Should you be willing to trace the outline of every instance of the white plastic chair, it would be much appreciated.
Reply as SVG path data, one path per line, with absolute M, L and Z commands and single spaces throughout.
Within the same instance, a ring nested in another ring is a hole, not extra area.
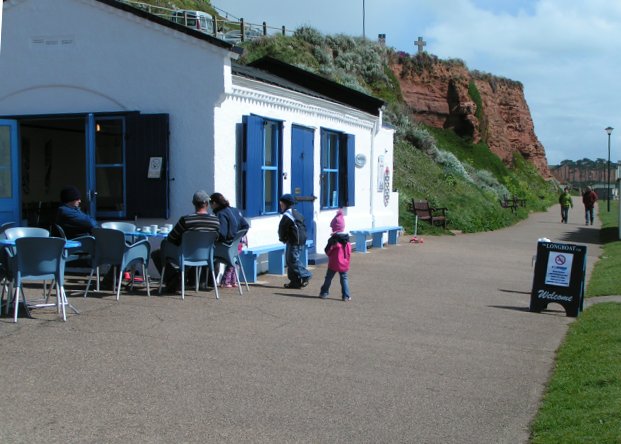
M 92 268 L 84 295 L 86 297 L 92 280 L 93 274 L 97 271 L 97 292 L 99 289 L 99 267 L 102 265 L 111 265 L 113 268 L 113 289 L 116 293 L 116 299 L 119 300 L 123 273 L 126 269 L 137 264 L 141 265 L 145 284 L 148 296 L 150 296 L 149 277 L 147 272 L 150 250 L 150 245 L 148 240 L 142 240 L 130 245 L 125 242 L 125 234 L 120 230 L 105 228 L 93 228 L 93 235 L 95 239 L 95 253 L 92 260 Z
M 32 308 L 50 307 L 56 305 L 58 312 L 62 314 L 63 321 L 66 321 L 66 312 L 65 308 L 68 304 L 64 288 L 64 254 L 65 240 L 61 238 L 29 237 L 22 237 L 15 240 L 16 256 L 14 307 L 14 322 L 17 322 L 20 294 L 25 306 Z M 28 304 L 22 285 L 24 281 L 47 281 L 54 280 L 56 289 L 56 304 L 44 303 Z

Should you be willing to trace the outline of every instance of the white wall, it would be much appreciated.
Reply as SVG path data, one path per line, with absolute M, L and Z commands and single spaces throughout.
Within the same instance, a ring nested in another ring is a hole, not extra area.
M 320 128 L 327 128 L 355 135 L 356 143 L 356 154 L 363 153 L 368 160 L 364 168 L 355 168 L 356 205 L 344 209 L 348 230 L 384 225 L 398 225 L 398 196 L 391 192 L 388 207 L 384 206 L 384 194 L 377 191 L 377 156 L 381 154 L 392 173 L 393 145 L 393 129 L 378 128 L 379 118 L 339 104 L 320 99 L 314 98 L 239 76 L 233 76 L 233 89 L 221 106 L 216 109 L 216 164 L 224 166 L 216 170 L 215 189 L 224 194 L 235 206 L 236 184 L 236 147 L 239 142 L 237 128 L 244 115 L 253 114 L 283 121 L 283 171 L 287 177 L 283 182 L 283 193 L 291 192 L 291 130 L 293 123 L 315 129 L 314 178 L 314 196 L 320 196 Z M 277 231 L 280 215 L 254 217 L 250 221 L 252 230 L 248 240 L 251 246 L 278 242 Z M 314 218 L 316 223 L 317 252 L 321 252 L 331 232 L 329 225 L 337 210 L 321 210 L 319 198 L 315 202 Z M 392 190 L 392 176 L 391 172 L 390 190 Z
M 171 189 L 171 220 L 191 210 L 191 195 L 198 188 L 213 189 L 214 166 L 213 149 L 214 120 L 213 109 L 224 93 L 225 77 L 232 54 L 228 51 L 201 40 L 145 20 L 126 12 L 92 0 L 13 0 L 4 4 L 3 36 L 0 60 L 0 115 L 12 115 L 136 111 L 143 113 L 168 113 L 170 117 L 170 157 Z

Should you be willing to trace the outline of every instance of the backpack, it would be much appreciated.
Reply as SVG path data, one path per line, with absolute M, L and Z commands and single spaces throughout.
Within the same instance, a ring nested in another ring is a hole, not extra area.
M 292 243 L 299 245 L 305 245 L 307 238 L 307 234 L 306 227 L 304 223 L 304 218 L 297 210 L 293 210 L 292 213 L 294 217 L 294 223 L 291 225 L 289 238 Z

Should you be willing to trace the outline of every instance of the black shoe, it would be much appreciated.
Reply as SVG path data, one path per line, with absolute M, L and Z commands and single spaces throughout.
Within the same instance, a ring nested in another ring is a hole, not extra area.
M 306 279 L 302 279 L 300 282 L 301 287 L 305 287 L 309 284 L 309 280 L 311 279 L 307 278 L 304 278 Z
M 284 288 L 291 289 L 301 289 L 302 287 L 302 285 L 300 284 L 298 284 L 291 282 L 284 284 Z

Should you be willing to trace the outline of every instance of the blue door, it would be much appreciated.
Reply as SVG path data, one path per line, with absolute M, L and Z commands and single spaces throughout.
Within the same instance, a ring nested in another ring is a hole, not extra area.
M 20 208 L 19 176 L 18 169 L 19 161 L 18 138 L 18 126 L 16 121 L 12 120 L 4 120 L 0 119 L 0 223 L 8 222 L 10 221 L 20 223 Z
M 126 217 L 125 150 L 125 120 L 123 116 L 95 116 L 91 113 L 87 116 L 85 132 L 87 150 L 86 159 L 87 168 L 86 177 L 86 185 L 88 202 L 87 206 L 90 214 L 97 219 L 122 218 Z
M 292 139 L 291 144 L 292 148 L 291 169 L 291 192 L 296 198 L 298 202 L 297 206 L 297 210 L 301 212 L 304 217 L 305 223 L 307 230 L 307 239 L 315 241 L 314 204 L 315 199 L 313 186 L 314 178 L 314 129 L 294 125 L 292 128 Z

